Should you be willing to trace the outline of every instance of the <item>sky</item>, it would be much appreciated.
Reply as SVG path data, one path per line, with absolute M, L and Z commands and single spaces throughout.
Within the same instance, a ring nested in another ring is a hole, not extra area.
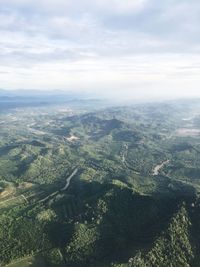
M 178 97 L 200 96 L 200 0 L 194 0 L 89 0 L 0 0 L 0 88 L 7 89 L 13 89 L 64 90 L 88 92 L 120 97 L 146 98 L 161 97 Z

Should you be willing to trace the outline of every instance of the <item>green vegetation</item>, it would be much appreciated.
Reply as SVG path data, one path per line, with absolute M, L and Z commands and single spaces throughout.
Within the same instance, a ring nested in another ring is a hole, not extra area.
M 136 105 L 128 107 L 115 107 L 92 111 L 85 108 L 69 107 L 65 109 L 56 107 L 20 108 L 16 110 L 9 109 L 0 114 L 0 257 L 0 266 L 17 267 L 15 266 L 50 267 L 91 267 L 95 266 L 104 267 L 136 267 L 199 266 L 200 228 L 200 201 L 199 197 L 200 187 L 200 137 L 198 133 L 200 102 L 196 101 L 186 103 L 176 102 Z

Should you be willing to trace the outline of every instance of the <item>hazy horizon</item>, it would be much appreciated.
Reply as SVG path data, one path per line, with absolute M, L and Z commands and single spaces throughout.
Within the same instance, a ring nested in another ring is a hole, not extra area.
M 196 0 L 187 1 L 169 0 L 162 2 L 154 0 L 145 0 L 125 1 L 113 0 L 108 2 L 103 0 L 66 1 L 62 0 L 34 0 L 0 0 L 1 5 L 0 12 L 0 32 L 3 37 L 0 43 L 0 88 L 11 90 L 21 89 L 26 90 L 60 90 L 93 94 L 109 97 L 143 99 L 164 99 L 186 97 L 200 97 L 199 85 L 200 81 L 199 72 L 200 68 L 199 22 L 200 3 Z

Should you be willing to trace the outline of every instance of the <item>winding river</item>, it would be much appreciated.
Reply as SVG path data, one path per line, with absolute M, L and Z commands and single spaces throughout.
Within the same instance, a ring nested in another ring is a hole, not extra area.
M 78 170 L 78 168 L 76 168 L 72 173 L 71 175 L 66 178 L 66 183 L 64 187 L 59 190 L 56 191 L 52 193 L 43 199 L 38 202 L 44 202 L 51 198 L 52 197 L 56 195 L 61 191 L 63 191 L 67 190 L 67 189 L 69 186 L 72 178 L 77 174 Z

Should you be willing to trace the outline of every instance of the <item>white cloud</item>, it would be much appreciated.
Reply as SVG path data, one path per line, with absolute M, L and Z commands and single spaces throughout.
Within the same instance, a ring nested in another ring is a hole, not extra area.
M 8 8 L 25 9 L 41 10 L 43 12 L 48 12 L 59 13 L 63 14 L 63 11 L 67 12 L 67 13 L 73 10 L 82 11 L 92 11 L 101 9 L 105 11 L 106 10 L 119 13 L 124 13 L 122 12 L 128 13 L 135 10 L 142 8 L 148 0 L 128 0 L 124 1 L 118 0 L 112 0 L 108 1 L 104 0 L 73 0 L 75 1 L 67 0 L 13 0 L 0 0 L 0 4 Z
M 168 94 L 179 90 L 188 90 L 190 84 L 194 93 L 200 82 L 199 73 L 200 58 L 199 54 L 200 48 L 199 41 L 200 31 L 198 26 L 200 22 L 199 14 L 200 10 L 200 3 L 196 0 L 187 1 L 169 0 L 165 1 L 151 0 L 128 0 L 124 1 L 114 0 L 107 1 L 103 0 L 19 0 L 0 0 L 0 33 L 3 37 L 0 41 L 0 87 L 11 88 L 50 88 L 95 90 L 94 88 L 107 90 L 108 87 L 119 92 L 137 87 L 147 93 L 146 88 L 150 88 L 148 92 L 153 92 L 159 94 L 159 88 L 163 88 L 162 92 Z M 174 89 L 168 91 L 167 86 Z

